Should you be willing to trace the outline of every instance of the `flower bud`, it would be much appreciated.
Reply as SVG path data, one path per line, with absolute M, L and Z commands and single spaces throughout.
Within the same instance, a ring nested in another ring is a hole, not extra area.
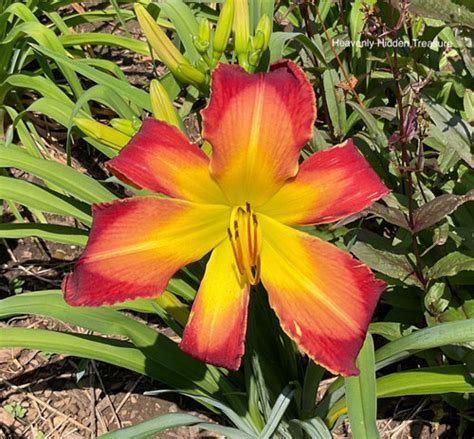
M 146 10 L 142 5 L 136 3 L 135 8 L 136 14 L 141 27 L 146 37 L 158 58 L 165 64 L 177 79 L 186 82 L 188 82 L 185 77 L 180 76 L 179 70 L 179 66 L 186 65 L 192 68 L 190 63 L 171 41 L 149 13 Z
M 204 57 L 205 57 L 208 59 L 204 54 L 203 56 L 199 58 L 199 59 L 195 64 L 196 68 L 201 72 L 204 74 L 207 74 L 209 70 L 209 66 L 205 60 Z
M 227 46 L 230 35 L 232 30 L 234 13 L 234 0 L 226 0 L 221 10 L 216 27 L 214 35 L 213 44 L 213 58 L 216 63 L 219 60 L 224 52 Z
M 176 76 L 183 81 L 193 84 L 198 86 L 205 83 L 206 78 L 205 74 L 200 71 L 194 67 L 190 64 L 186 62 L 182 64 L 178 64 L 176 71 Z
M 98 141 L 111 148 L 118 150 L 122 148 L 130 141 L 131 137 L 113 128 L 98 122 L 93 119 L 85 118 L 73 118 L 74 122 L 78 128 L 88 136 Z
M 200 21 L 198 35 L 195 39 L 194 44 L 199 53 L 202 54 L 206 53 L 210 46 L 211 31 L 210 24 L 207 18 L 204 18 Z
M 115 129 L 126 135 L 131 137 L 132 136 L 136 133 L 137 129 L 134 125 L 133 121 L 128 119 L 119 118 L 115 118 L 110 120 L 110 125 Z
M 265 38 L 263 32 L 259 31 L 257 31 L 255 35 L 252 39 L 252 45 L 251 43 L 252 48 L 258 50 L 262 50 L 264 46 L 265 42 Z
M 233 19 L 234 37 L 235 49 L 240 65 L 246 69 L 249 67 L 248 56 L 250 36 L 249 25 L 249 7 L 248 0 L 235 0 L 234 7 L 234 21 Z
M 150 82 L 150 94 L 152 110 L 153 114 L 156 119 L 164 121 L 174 126 L 183 131 L 182 122 L 165 88 L 158 80 L 155 79 Z
M 249 64 L 254 67 L 258 66 L 258 65 L 260 61 L 261 54 L 261 50 L 257 49 L 258 50 L 252 51 L 249 55 Z
M 255 35 L 255 39 L 259 41 L 257 46 L 257 41 L 254 41 L 254 45 L 256 49 L 260 49 L 262 52 L 265 51 L 269 44 L 270 39 L 272 31 L 272 20 L 265 14 L 261 16 L 261 17 L 257 25 Z
M 189 315 L 189 308 L 183 303 L 173 294 L 167 291 L 165 291 L 155 299 L 157 305 L 172 316 L 174 320 L 184 327 L 188 321 Z

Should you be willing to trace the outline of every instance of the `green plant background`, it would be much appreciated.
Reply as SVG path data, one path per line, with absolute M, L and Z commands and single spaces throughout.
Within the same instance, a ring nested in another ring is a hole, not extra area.
M 103 361 L 147 375 L 222 415 L 220 424 L 207 424 L 192 415 L 170 414 L 103 436 L 112 438 L 145 437 L 176 425 L 197 425 L 233 437 L 331 437 L 330 430 L 348 414 L 354 438 L 377 438 L 377 406 L 383 398 L 410 395 L 442 395 L 443 403 L 459 412 L 458 434 L 462 437 L 474 412 L 472 379 L 474 330 L 474 227 L 473 127 L 474 113 L 472 28 L 474 11 L 470 2 L 413 0 L 405 16 L 402 2 L 342 1 L 297 2 L 257 0 L 249 2 L 249 35 L 254 36 L 260 17 L 266 13 L 273 21 L 269 46 L 259 54 L 255 70 L 265 70 L 270 62 L 285 57 L 295 60 L 307 73 L 316 90 L 319 114 L 312 141 L 303 149 L 305 156 L 351 137 L 393 193 L 360 214 L 330 226 L 306 227 L 306 231 L 352 252 L 390 285 L 382 297 L 358 362 L 361 376 L 335 380 L 317 406 L 316 393 L 321 379 L 330 374 L 302 356 L 292 342 L 283 335 L 266 301 L 265 291 L 257 289 L 252 300 L 244 365 L 236 374 L 200 363 L 182 353 L 174 341 L 130 317 L 129 312 L 157 313 L 178 335 L 184 324 L 169 305 L 152 299 L 99 308 L 72 308 L 64 302 L 60 290 L 25 292 L 0 300 L 0 318 L 28 314 L 46 316 L 108 336 L 123 336 L 125 342 L 93 335 L 20 328 L 0 328 L 0 347 L 25 347 Z M 149 43 L 131 36 L 128 27 L 136 18 L 130 1 L 111 1 L 99 9 L 78 13 L 67 7 L 72 1 L 4 1 L 0 1 L 0 199 L 13 220 L 0 222 L 0 239 L 31 237 L 83 247 L 87 241 L 93 203 L 112 200 L 134 191 L 113 178 L 99 180 L 71 166 L 79 142 L 88 145 L 85 152 L 103 160 L 115 156 L 149 113 L 160 116 L 150 97 L 149 84 L 132 85 L 114 61 L 97 56 L 93 49 L 106 46 L 122 48 L 146 57 L 153 57 Z M 208 95 L 208 82 L 213 66 L 206 65 L 205 56 L 212 58 L 212 44 L 200 52 L 196 47 L 205 18 L 214 33 L 220 9 L 205 1 L 168 0 L 161 2 L 140 1 L 190 63 L 203 73 L 202 84 L 176 77 L 156 60 L 154 75 L 175 105 L 181 121 L 200 123 L 200 112 Z M 170 282 L 168 290 L 186 314 L 194 297 L 204 263 L 196 263 Z M 65 162 L 57 161 L 40 121 L 48 120 L 61 128 Z M 74 25 L 111 22 L 121 32 L 71 32 Z M 232 37 L 220 61 L 242 63 L 242 57 L 234 50 Z M 46 212 L 74 218 L 74 226 L 58 225 L 49 221 Z M 343 41 L 377 40 L 384 43 L 370 48 L 345 45 Z M 373 29 L 362 8 L 374 6 L 371 15 L 379 19 Z M 35 177 L 35 182 L 15 177 L 15 168 Z M 407 46 L 394 49 L 387 41 L 402 40 Z M 413 41 L 439 42 L 424 48 Z M 392 31 L 381 37 L 385 26 Z

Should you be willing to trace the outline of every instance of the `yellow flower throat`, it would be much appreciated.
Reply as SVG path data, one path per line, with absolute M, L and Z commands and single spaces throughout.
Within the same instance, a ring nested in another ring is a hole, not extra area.
M 252 210 L 250 204 L 246 203 L 245 207 L 242 206 L 236 207 L 232 210 L 228 232 L 234 255 L 237 268 L 244 281 L 252 285 L 258 284 L 260 277 L 260 261 L 261 239 L 261 232 L 256 215 Z

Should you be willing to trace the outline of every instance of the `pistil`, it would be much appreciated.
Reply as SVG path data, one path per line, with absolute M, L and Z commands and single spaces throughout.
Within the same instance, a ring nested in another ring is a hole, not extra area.
M 245 207 L 241 206 L 235 207 L 232 212 L 228 232 L 237 268 L 244 281 L 252 285 L 258 284 L 260 277 L 260 262 L 261 234 L 256 214 L 252 210 L 250 204 L 246 203 Z

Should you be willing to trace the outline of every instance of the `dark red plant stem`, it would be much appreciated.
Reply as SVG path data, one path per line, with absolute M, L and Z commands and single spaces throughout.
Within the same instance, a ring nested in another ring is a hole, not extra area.
M 422 284 L 426 289 L 427 281 L 423 273 L 423 265 L 417 240 L 417 232 L 414 231 L 414 202 L 413 197 L 414 191 L 413 182 L 413 178 L 410 165 L 410 155 L 408 149 L 406 131 L 405 129 L 408 125 L 405 119 L 406 115 L 403 104 L 403 93 L 400 81 L 400 73 L 398 65 L 398 49 L 395 45 L 394 49 L 394 54 L 392 71 L 396 87 L 396 96 L 399 115 L 399 126 L 400 138 L 399 142 L 402 156 L 402 162 L 404 166 L 400 170 L 402 175 L 408 200 L 408 219 L 411 230 L 412 240 L 412 247 L 416 262 L 416 275 Z

